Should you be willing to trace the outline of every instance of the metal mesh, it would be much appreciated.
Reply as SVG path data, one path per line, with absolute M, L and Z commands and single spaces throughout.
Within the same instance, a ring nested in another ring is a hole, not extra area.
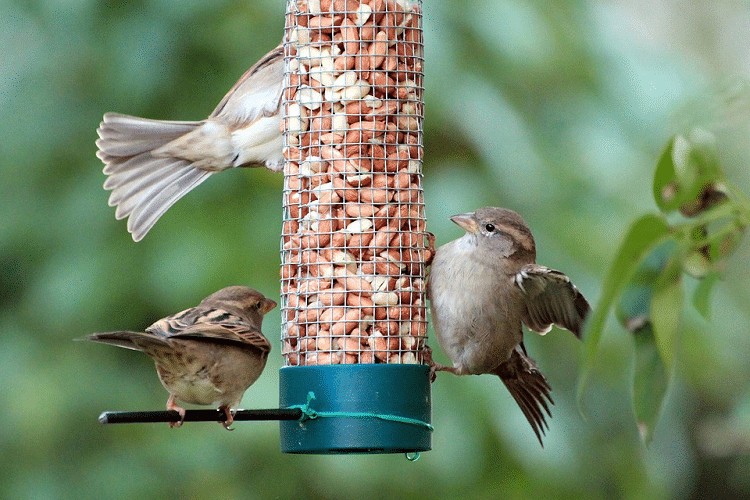
M 420 0 L 288 0 L 285 31 L 284 166 L 283 224 L 281 250 L 282 350 L 286 365 L 305 365 L 371 363 L 421 363 L 427 328 L 425 305 L 425 264 L 433 252 L 427 238 L 422 187 L 423 53 Z

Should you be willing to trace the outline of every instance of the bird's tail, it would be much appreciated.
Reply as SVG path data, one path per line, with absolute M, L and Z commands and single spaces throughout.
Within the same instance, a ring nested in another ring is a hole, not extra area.
M 548 428 L 545 415 L 552 417 L 547 403 L 554 404 L 550 395 L 551 389 L 545 377 L 538 369 L 534 361 L 525 354 L 523 347 L 519 346 L 513 352 L 510 358 L 499 366 L 494 372 L 499 376 L 527 419 L 540 443 L 543 447 L 542 437 Z
M 95 333 L 77 340 L 87 340 L 95 342 L 118 346 L 128 349 L 140 351 L 149 350 L 153 348 L 163 348 L 168 345 L 167 341 L 148 333 L 131 331 L 112 331 L 114 332 Z
M 206 179 L 211 172 L 194 167 L 189 160 L 155 156 L 154 151 L 196 129 L 203 122 L 188 122 L 152 120 L 114 113 L 106 113 L 98 129 L 97 156 L 105 163 L 104 172 L 108 177 L 104 184 L 104 188 L 112 191 L 109 200 L 109 206 L 116 206 L 116 219 L 128 218 L 127 228 L 135 241 L 140 241 L 160 217 L 177 201 Z

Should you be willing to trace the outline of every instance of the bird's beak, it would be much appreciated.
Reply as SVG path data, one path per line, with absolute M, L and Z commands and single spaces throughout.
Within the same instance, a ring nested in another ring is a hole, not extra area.
M 276 307 L 277 303 L 274 301 L 270 299 L 266 298 L 264 298 L 262 302 L 262 306 L 261 308 L 262 314 L 266 314 Z
M 476 233 L 478 230 L 478 225 L 475 216 L 474 211 L 469 213 L 459 214 L 451 217 L 451 220 L 462 228 L 466 231 L 470 233 Z

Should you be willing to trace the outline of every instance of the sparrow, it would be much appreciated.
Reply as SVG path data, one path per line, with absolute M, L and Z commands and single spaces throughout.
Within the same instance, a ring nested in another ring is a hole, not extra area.
M 170 427 L 181 426 L 185 416 L 185 409 L 179 406 L 176 401 L 202 405 L 218 404 L 225 417 L 224 427 L 229 429 L 234 420 L 231 409 L 239 404 L 245 391 L 260 377 L 272 346 L 261 331 L 263 316 L 276 306 L 276 302 L 265 297 L 257 291 L 243 286 L 229 286 L 210 295 L 201 301 L 199 305 L 159 320 L 147 328 L 145 332 L 121 331 L 91 334 L 83 339 L 144 352 L 154 360 L 160 381 L 169 393 L 166 409 L 178 411 L 181 421 L 170 423 Z
M 119 220 L 129 216 L 127 228 L 135 242 L 140 241 L 159 219 L 172 205 L 214 173 L 236 167 L 256 167 L 265 165 L 271 171 L 280 171 L 283 167 L 280 107 L 283 85 L 283 46 L 279 45 L 267 54 L 241 76 L 207 119 L 200 121 L 160 121 L 114 113 L 106 113 L 98 129 L 97 156 L 105 165 L 103 171 L 107 178 L 103 187 L 110 191 L 109 206 L 117 206 L 115 216 Z
M 580 338 L 583 323 L 590 310 L 588 302 L 565 274 L 535 263 L 536 255 L 535 241 L 528 226 L 517 212 L 504 208 L 487 207 L 454 216 L 450 219 L 467 232 L 463 236 L 438 248 L 432 263 L 428 283 L 428 295 L 437 341 L 454 365 L 446 366 L 433 363 L 432 372 L 433 380 L 436 371 L 448 371 L 457 375 L 480 374 L 494 374 L 500 378 L 522 411 L 543 447 L 542 437 L 548 427 L 545 416 L 551 416 L 549 405 L 554 404 L 550 394 L 552 388 L 524 347 L 522 325 L 542 335 L 550 331 L 553 324 L 568 330 Z

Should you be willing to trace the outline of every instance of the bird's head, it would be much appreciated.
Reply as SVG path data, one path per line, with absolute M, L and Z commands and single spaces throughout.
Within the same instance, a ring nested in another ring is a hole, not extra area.
M 231 312 L 241 312 L 248 316 L 252 316 L 252 313 L 258 313 L 261 317 L 276 307 L 277 303 L 274 300 L 267 298 L 261 293 L 251 288 L 244 286 L 229 286 L 215 292 L 204 299 L 201 303 L 219 307 Z
M 496 250 L 506 257 L 518 252 L 530 255 L 535 259 L 535 244 L 533 236 L 528 226 L 518 213 L 508 209 L 496 207 L 485 207 L 472 212 L 452 216 L 451 220 L 462 228 L 475 240 L 477 245 L 486 246 Z

